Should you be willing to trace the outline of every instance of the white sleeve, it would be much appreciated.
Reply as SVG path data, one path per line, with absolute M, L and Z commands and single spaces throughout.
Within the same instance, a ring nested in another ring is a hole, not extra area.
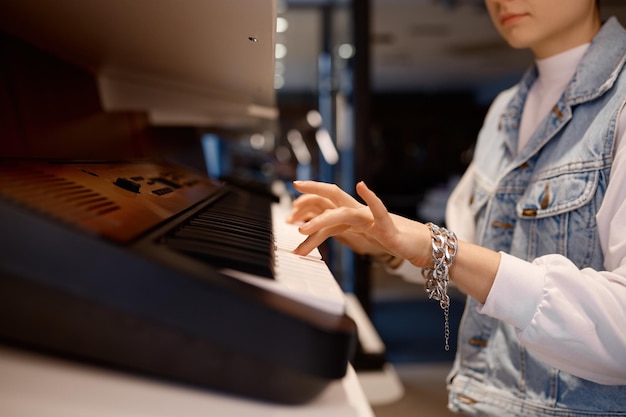
M 580 377 L 602 384 L 626 385 L 626 264 L 612 272 L 587 269 L 580 270 L 566 258 L 560 255 L 546 255 L 530 263 L 502 253 L 502 259 L 496 280 L 484 306 L 478 308 L 480 312 L 504 321 L 516 327 L 520 341 L 535 355 L 549 365 Z M 522 273 L 525 279 L 520 279 Z
M 451 194 L 446 206 L 446 227 L 455 233 L 458 239 L 469 242 L 475 242 L 475 234 L 476 220 L 470 208 L 470 201 L 473 191 L 474 169 L 473 163 L 470 164 L 454 190 Z

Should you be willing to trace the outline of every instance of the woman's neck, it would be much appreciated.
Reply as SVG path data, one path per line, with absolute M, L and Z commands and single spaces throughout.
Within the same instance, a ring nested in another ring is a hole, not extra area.
M 586 19 L 585 22 L 572 28 L 566 32 L 562 32 L 558 35 L 530 47 L 537 60 L 545 59 L 554 56 L 582 45 L 590 43 L 599 31 L 602 25 L 599 15 L 594 15 L 593 18 Z

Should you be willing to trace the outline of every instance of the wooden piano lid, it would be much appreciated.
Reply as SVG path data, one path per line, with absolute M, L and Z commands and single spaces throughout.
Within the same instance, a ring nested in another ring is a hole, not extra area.
M 87 0 L 55 0 L 52 4 L 34 0 L 5 0 L 0 3 L 0 28 L 60 57 L 89 69 L 96 75 L 103 108 L 110 111 L 146 111 L 152 123 L 169 125 L 234 126 L 252 125 L 277 118 L 274 84 L 274 60 L 276 0 Z

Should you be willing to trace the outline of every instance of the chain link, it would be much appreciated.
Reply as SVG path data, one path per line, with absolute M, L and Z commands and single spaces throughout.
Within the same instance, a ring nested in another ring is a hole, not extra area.
M 440 227 L 430 222 L 426 224 L 429 228 L 431 233 L 433 268 L 423 268 L 422 273 L 426 281 L 425 286 L 425 291 L 430 299 L 438 300 L 444 313 L 444 326 L 445 350 L 449 351 L 449 339 L 450 335 L 449 322 L 449 313 L 450 299 L 447 292 L 449 281 L 449 270 L 452 266 L 458 250 L 458 241 L 456 235 L 445 228 Z

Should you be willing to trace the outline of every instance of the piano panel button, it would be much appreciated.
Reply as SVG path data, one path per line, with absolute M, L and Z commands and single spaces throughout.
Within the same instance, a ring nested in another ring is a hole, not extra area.
M 135 193 L 139 193 L 141 185 L 138 183 L 129 179 L 121 177 L 120 177 L 115 180 L 114 185 L 115 185 L 121 188 Z

